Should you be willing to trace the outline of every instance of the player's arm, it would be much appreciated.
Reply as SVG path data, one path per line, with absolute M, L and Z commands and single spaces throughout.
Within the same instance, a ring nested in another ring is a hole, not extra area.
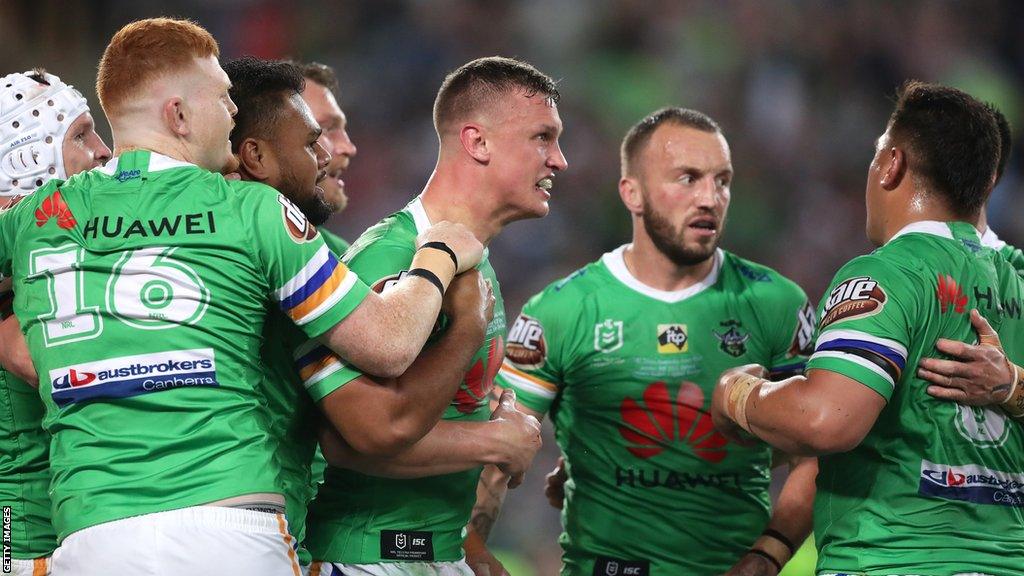
M 886 402 L 885 398 L 870 388 L 840 373 L 819 369 L 809 370 L 807 376 L 797 376 L 778 382 L 769 382 L 763 378 L 763 368 L 754 364 L 724 372 L 715 389 L 712 404 L 712 416 L 719 431 L 736 441 L 743 442 L 743 430 L 789 454 L 812 456 L 848 451 L 859 445 L 875 423 Z
M 406 372 L 416 358 L 434 327 L 445 291 L 455 275 L 471 269 L 481 260 L 482 246 L 467 228 L 458 224 L 442 222 L 426 230 L 418 239 L 419 248 L 414 257 L 408 274 L 393 287 L 380 296 L 370 291 L 354 311 L 320 336 L 319 340 L 335 352 L 367 373 L 385 377 L 396 377 Z
M 481 474 L 477 488 L 477 498 L 471 513 L 470 523 L 467 527 L 467 535 L 463 545 L 466 555 L 466 561 L 477 576 L 483 574 L 500 575 L 507 574 L 503 566 L 493 555 L 488 548 L 486 542 L 497 519 L 509 488 L 517 486 L 523 479 L 510 476 L 507 470 L 494 466 L 486 466 Z M 518 409 L 536 421 L 539 429 L 539 421 L 544 418 L 544 413 L 524 406 L 520 402 Z M 501 392 L 496 386 L 495 393 Z M 502 391 L 502 399 L 506 395 Z
M 17 318 L 12 315 L 0 322 L 0 365 L 18 377 L 34 386 L 38 386 L 38 378 Z
M 539 421 L 515 409 L 515 393 L 507 390 L 488 422 L 451 421 L 441 420 L 418 442 L 409 448 L 391 456 L 383 457 L 364 454 L 356 451 L 330 427 L 322 427 L 320 435 L 320 444 L 325 457 L 332 466 L 351 469 L 369 475 L 394 478 L 418 478 L 455 473 L 486 465 L 494 465 L 513 477 L 521 478 L 541 444 Z
M 726 576 L 744 576 L 754 574 L 775 575 L 785 566 L 812 531 L 813 519 L 813 503 L 816 491 L 817 459 L 812 457 L 795 457 L 783 455 L 783 459 L 789 467 L 789 475 L 782 488 L 766 528 L 743 557 L 727 572 Z
M 918 376 L 932 384 L 926 389 L 931 396 L 965 405 L 1000 407 L 1015 420 L 1024 424 L 1024 369 L 1011 362 L 1005 353 L 998 335 L 985 318 L 980 315 L 977 310 L 972 310 L 970 314 L 972 324 L 979 336 L 979 343 L 975 345 L 941 338 L 936 343 L 936 349 L 953 359 L 922 358 L 919 363 Z
M 445 311 L 452 322 L 440 339 L 425 349 L 406 372 L 397 378 L 383 379 L 362 375 L 338 385 L 331 383 L 338 375 L 317 381 L 311 392 L 331 425 L 354 451 L 371 456 L 392 455 L 415 444 L 434 427 L 455 394 L 474 355 L 485 337 L 487 325 L 493 314 L 494 299 L 490 286 L 477 270 L 459 276 L 453 283 L 445 301 Z M 323 359 L 311 361 L 314 366 L 325 366 L 342 361 L 331 355 Z M 341 370 L 339 374 L 352 373 L 350 369 Z

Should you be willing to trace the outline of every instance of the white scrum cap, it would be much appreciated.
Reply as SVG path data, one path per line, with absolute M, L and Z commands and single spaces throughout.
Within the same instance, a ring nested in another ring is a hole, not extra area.
M 0 196 L 12 196 L 30 193 L 53 178 L 67 178 L 62 156 L 62 148 L 65 135 L 73 122 L 82 114 L 89 111 L 88 103 L 81 93 L 52 74 L 45 73 L 41 76 L 32 71 L 7 75 L 0 79 Z M 43 77 L 44 83 L 36 80 Z

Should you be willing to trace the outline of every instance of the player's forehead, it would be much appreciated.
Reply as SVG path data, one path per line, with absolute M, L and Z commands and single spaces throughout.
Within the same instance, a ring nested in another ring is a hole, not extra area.
M 297 94 L 293 94 L 287 98 L 286 107 L 286 116 L 291 116 L 287 120 L 288 124 L 295 130 L 309 136 L 319 135 L 321 129 L 319 124 L 315 118 L 311 109 L 301 95 Z
M 651 136 L 643 155 L 645 163 L 657 164 L 667 168 L 685 167 L 717 172 L 732 170 L 730 148 L 724 136 L 719 131 L 710 132 L 676 123 L 669 122 L 659 126 Z
M 346 118 L 332 91 L 316 81 L 306 78 L 305 81 L 305 88 L 302 94 L 302 97 L 312 111 L 314 116 L 322 125 L 331 122 L 344 122 Z
M 212 55 L 204 57 L 196 57 L 192 69 L 198 79 L 208 87 L 218 90 L 227 90 L 231 85 L 230 79 L 215 56 Z
M 512 127 L 533 130 L 543 128 L 558 134 L 562 132 L 563 126 L 558 111 L 557 104 L 544 94 L 528 94 L 525 89 L 514 89 L 501 95 L 499 105 L 494 108 L 498 113 L 496 120 Z

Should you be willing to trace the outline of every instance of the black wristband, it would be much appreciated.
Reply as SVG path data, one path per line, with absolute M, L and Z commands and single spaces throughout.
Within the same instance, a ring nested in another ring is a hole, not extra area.
M 788 548 L 791 558 L 796 552 L 795 546 L 790 539 L 780 532 L 771 528 L 766 528 L 762 533 L 762 535 L 771 537 L 781 542 Z
M 408 271 L 406 275 L 420 277 L 430 282 L 438 289 L 442 297 L 444 297 L 445 289 L 443 284 L 436 274 L 429 270 L 424 268 L 415 268 Z
M 760 556 L 770 561 L 776 568 L 777 572 L 781 572 L 783 567 L 782 566 L 777 559 L 776 559 L 768 553 L 759 549 L 755 549 L 751 548 L 753 549 L 748 550 L 747 554 L 752 554 Z
M 439 241 L 434 241 L 423 244 L 419 249 L 428 248 L 432 248 L 446 252 L 451 258 L 455 266 L 455 270 L 459 271 L 459 265 L 457 257 L 455 253 L 446 243 Z

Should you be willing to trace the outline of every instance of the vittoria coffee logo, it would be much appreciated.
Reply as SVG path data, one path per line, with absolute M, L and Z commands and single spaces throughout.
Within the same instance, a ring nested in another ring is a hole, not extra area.
M 840 321 L 873 315 L 881 311 L 886 301 L 886 294 L 877 281 L 865 276 L 846 280 L 834 288 L 829 295 L 824 308 L 821 326 L 824 327 Z
M 59 188 L 50 196 L 44 200 L 39 208 L 35 211 L 36 223 L 37 227 L 41 227 L 45 224 L 52 218 L 56 218 L 58 226 L 63 229 L 71 229 L 76 225 L 76 221 L 71 211 L 61 196 Z
M 647 459 L 656 456 L 677 442 L 683 442 L 701 459 L 714 463 L 722 461 L 727 455 L 726 447 L 728 440 L 715 430 L 710 414 L 704 410 L 705 396 L 698 384 L 683 382 L 673 400 L 670 396 L 668 386 L 663 382 L 655 382 L 647 386 L 640 402 L 628 397 L 623 400 L 620 406 L 621 424 L 619 428 L 620 435 L 629 443 L 627 450 L 636 457 Z
M 317 236 L 318 232 L 315 226 L 310 223 L 300 209 L 293 203 L 282 195 L 278 195 L 278 200 L 282 207 L 282 216 L 285 227 L 292 239 L 297 243 L 304 243 L 312 240 Z
M 967 305 L 968 299 L 961 288 L 952 276 L 949 275 L 939 274 L 937 278 L 936 296 L 943 314 L 951 310 L 958 314 L 964 313 Z
M 544 364 L 546 357 L 546 344 L 543 328 L 539 321 L 522 313 L 516 320 L 509 331 L 506 357 L 517 366 L 530 369 L 540 368 Z

